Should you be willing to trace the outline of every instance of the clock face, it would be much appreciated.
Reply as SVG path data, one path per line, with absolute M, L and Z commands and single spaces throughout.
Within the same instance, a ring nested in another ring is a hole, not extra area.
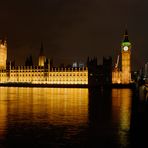
M 124 46 L 123 50 L 126 51 L 128 51 L 128 46 Z

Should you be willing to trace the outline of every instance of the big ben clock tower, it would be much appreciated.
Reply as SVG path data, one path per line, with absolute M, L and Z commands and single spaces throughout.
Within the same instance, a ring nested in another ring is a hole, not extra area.
M 124 84 L 129 84 L 131 81 L 131 42 L 130 44 L 128 37 L 128 33 L 126 29 L 124 36 L 124 38 L 121 45 L 121 57 L 122 59 L 121 64 L 122 68 L 121 77 L 121 83 Z

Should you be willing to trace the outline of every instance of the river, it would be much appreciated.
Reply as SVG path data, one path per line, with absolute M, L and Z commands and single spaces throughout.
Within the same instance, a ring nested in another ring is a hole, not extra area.
M 135 130 L 138 128 L 142 128 L 137 112 L 139 112 L 136 105 L 133 106 L 133 99 L 135 96 L 131 89 L 109 89 L 111 90 L 95 89 L 91 90 L 84 88 L 83 89 L 77 88 L 37 88 L 5 87 L 1 87 L 0 90 L 0 148 L 11 147 L 49 147 L 53 148 L 66 147 L 124 147 L 130 147 L 143 144 L 146 141 L 141 141 L 137 142 L 139 131 Z M 145 136 L 141 133 L 140 133 L 141 139 Z

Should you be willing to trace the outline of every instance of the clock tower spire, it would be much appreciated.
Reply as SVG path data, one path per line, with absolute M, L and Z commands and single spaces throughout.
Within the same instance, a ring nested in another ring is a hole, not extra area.
M 128 30 L 126 29 L 125 31 L 124 38 L 123 42 L 129 42 L 128 35 Z

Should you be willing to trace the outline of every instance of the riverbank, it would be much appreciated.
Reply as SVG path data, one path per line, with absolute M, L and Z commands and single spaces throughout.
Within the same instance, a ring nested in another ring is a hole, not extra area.
M 132 89 L 136 87 L 135 83 L 127 84 L 118 84 L 104 85 L 105 86 L 101 85 L 96 85 L 80 84 L 41 84 L 25 83 L 0 83 L 0 87 L 42 87 L 57 88 L 98 88 L 102 87 L 110 89 L 115 88 L 130 88 Z
M 53 88 L 51 87 L 56 88 L 88 88 L 88 85 L 86 84 L 39 84 L 25 83 L 0 83 L 0 86 L 5 87 L 46 87 Z

